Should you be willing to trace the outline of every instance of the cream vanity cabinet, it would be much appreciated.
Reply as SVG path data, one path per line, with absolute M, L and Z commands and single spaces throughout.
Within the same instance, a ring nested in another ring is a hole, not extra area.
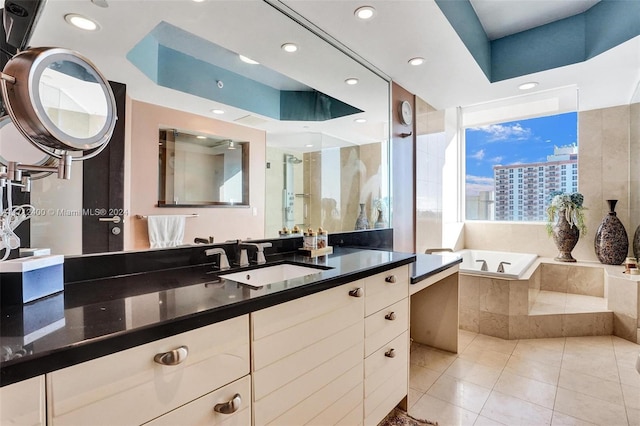
M 43 375 L 32 378 L 0 388 L 0 425 L 7 426 L 32 426 L 45 424 L 45 380 Z
M 362 423 L 364 324 L 364 281 L 360 280 L 252 313 L 252 360 L 254 425 L 332 425 L 336 424 L 355 425 Z
M 335 425 L 378 424 L 408 393 L 408 321 L 409 266 L 403 266 L 389 271 L 252 313 L 252 360 L 254 425 Z
M 176 419 L 181 419 L 178 424 L 250 424 L 251 396 L 249 370 L 249 316 L 244 315 L 82 363 L 47 374 L 47 412 L 49 425 L 116 425 L 139 424 L 176 424 Z
M 408 329 L 409 321 L 409 266 L 402 266 L 364 279 L 366 292 L 365 301 L 365 324 L 364 395 L 364 425 L 377 425 L 408 393 L 409 347 Z

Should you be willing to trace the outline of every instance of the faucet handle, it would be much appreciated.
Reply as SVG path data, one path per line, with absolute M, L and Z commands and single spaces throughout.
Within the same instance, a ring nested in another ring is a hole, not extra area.
M 478 262 L 482 262 L 481 269 L 481 271 L 488 271 L 488 267 L 486 261 L 487 260 L 480 259 L 475 261 Z
M 248 249 L 242 249 L 240 255 L 240 259 L 239 266 L 244 267 L 249 265 L 247 250 Z

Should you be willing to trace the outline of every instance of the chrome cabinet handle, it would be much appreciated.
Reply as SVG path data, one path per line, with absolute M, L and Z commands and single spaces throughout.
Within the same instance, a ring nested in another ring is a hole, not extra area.
M 240 409 L 242 401 L 240 394 L 235 394 L 233 398 L 228 402 L 216 404 L 213 409 L 216 412 L 223 414 L 230 414 L 234 413 Z
M 188 354 L 188 346 L 181 346 L 169 352 L 159 353 L 154 356 L 154 361 L 159 364 L 167 366 L 172 366 L 177 365 L 183 362 L 187 358 Z
M 395 349 L 392 348 L 385 352 L 385 356 L 390 358 L 394 358 L 396 355 Z
M 386 315 L 385 314 L 385 319 L 388 320 L 392 321 L 396 319 L 397 317 L 395 313 L 396 312 L 391 312 Z
M 357 288 L 349 291 L 349 296 L 356 297 L 361 297 L 363 296 L 363 292 L 362 288 Z
M 396 283 L 396 279 L 395 275 L 390 275 L 385 278 L 385 281 L 388 283 Z

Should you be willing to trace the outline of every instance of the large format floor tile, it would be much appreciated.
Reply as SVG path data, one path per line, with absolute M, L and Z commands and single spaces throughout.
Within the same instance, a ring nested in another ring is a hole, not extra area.
M 635 362 L 640 352 L 640 345 L 612 336 L 578 337 L 506 340 L 461 330 L 459 352 L 455 354 L 419 345 L 413 345 L 411 355 L 411 388 L 409 396 L 410 415 L 439 422 L 439 426 L 456 425 L 496 426 L 536 425 L 581 425 L 640 426 L 640 375 L 635 369 Z

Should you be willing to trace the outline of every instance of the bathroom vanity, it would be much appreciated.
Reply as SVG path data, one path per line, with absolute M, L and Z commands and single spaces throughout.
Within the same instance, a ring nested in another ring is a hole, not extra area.
M 33 424 L 176 424 L 222 423 L 229 424 L 376 424 L 408 394 L 410 293 L 415 255 L 383 251 L 339 248 L 334 255 L 318 259 L 289 256 L 280 261 L 316 267 L 319 273 L 255 288 L 220 278 L 209 264 L 68 283 L 60 299 L 31 309 L 3 309 L 2 344 L 19 356 L 1 362 L 0 403 L 3 407 L 1 420 Z M 455 259 L 441 268 L 457 267 Z M 33 329 L 32 320 L 38 318 L 40 328 Z

